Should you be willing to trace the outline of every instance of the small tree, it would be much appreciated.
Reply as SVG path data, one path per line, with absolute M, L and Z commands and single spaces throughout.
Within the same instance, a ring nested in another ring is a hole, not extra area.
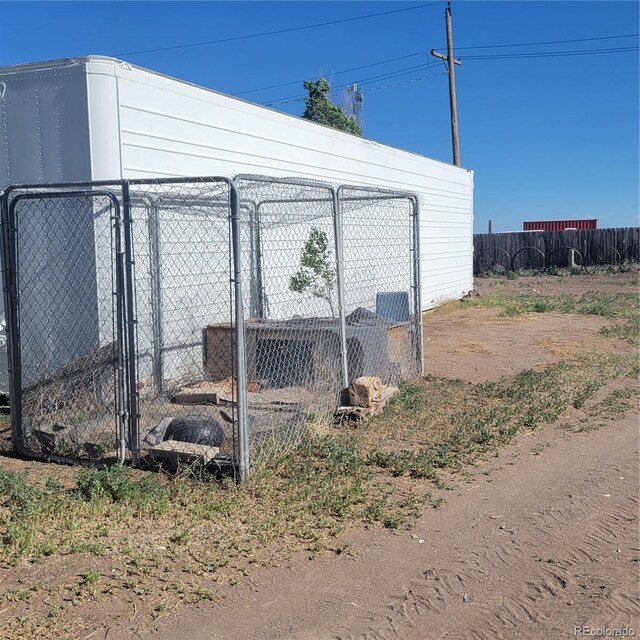
M 332 294 L 335 284 L 336 275 L 332 263 L 327 234 L 323 230 L 313 227 L 310 232 L 301 252 L 300 261 L 300 268 L 290 279 L 289 287 L 291 291 L 302 294 L 308 291 L 315 297 L 325 300 L 329 305 L 332 316 L 335 317 L 332 298 Z
M 302 117 L 334 128 L 339 130 L 358 135 L 362 135 L 361 128 L 355 118 L 347 115 L 341 106 L 334 104 L 329 97 L 330 89 L 330 84 L 324 77 L 316 81 L 308 80 L 304 82 L 304 87 L 309 94 L 305 100 L 306 108 Z

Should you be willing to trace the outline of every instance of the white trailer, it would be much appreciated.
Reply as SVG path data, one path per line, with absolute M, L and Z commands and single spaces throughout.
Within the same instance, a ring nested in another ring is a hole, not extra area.
M 422 310 L 430 309 L 442 301 L 462 297 L 473 288 L 473 172 L 356 136 L 110 58 L 91 57 L 22 64 L 0 68 L 0 190 L 11 184 L 72 182 L 153 177 L 232 176 L 243 173 L 309 178 L 336 184 L 368 185 L 417 193 L 420 203 Z

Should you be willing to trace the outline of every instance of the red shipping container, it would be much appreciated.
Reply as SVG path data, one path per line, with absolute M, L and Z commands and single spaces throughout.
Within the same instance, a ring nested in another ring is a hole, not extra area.
M 523 221 L 523 231 L 557 231 L 569 229 L 587 230 L 588 229 L 597 229 L 597 219 L 577 219 L 573 220 L 555 220 L 533 221 Z

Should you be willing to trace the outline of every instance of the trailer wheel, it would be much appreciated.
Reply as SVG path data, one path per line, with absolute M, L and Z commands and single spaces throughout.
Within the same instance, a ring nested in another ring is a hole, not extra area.
M 633 269 L 640 261 L 640 245 L 636 243 L 631 245 L 626 249 L 622 255 L 620 266 L 620 271 L 627 272 Z
M 619 272 L 622 261 L 622 255 L 617 249 L 617 248 L 611 245 L 605 245 L 599 249 L 595 263 L 600 267 L 607 267 L 610 271 Z

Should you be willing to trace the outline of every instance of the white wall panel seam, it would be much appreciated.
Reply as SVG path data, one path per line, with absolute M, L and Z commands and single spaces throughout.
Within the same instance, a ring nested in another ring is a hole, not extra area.
M 173 120 L 177 120 L 192 124 L 227 132 L 253 139 L 257 139 L 272 143 L 282 144 L 283 146 L 297 148 L 306 152 L 310 149 L 303 145 L 287 142 L 281 142 L 269 137 L 245 132 L 235 129 L 192 119 L 160 111 L 123 103 L 121 108 L 136 110 L 164 117 Z M 469 184 L 465 181 L 460 182 L 438 177 L 437 180 L 447 182 L 467 188 Z M 369 161 L 359 160 L 363 164 L 380 167 L 389 170 L 388 166 Z M 320 153 L 344 159 L 343 155 L 326 151 L 318 151 Z M 423 173 L 415 171 L 403 170 L 403 173 L 407 173 L 422 177 L 424 177 Z M 390 147 L 372 142 L 373 146 L 383 151 Z M 436 164 L 438 162 L 422 156 L 416 156 L 422 160 Z M 409 156 L 413 155 L 409 152 L 393 149 Z M 360 142 L 370 143 L 371 141 L 362 138 Z M 154 137 L 154 134 L 146 133 L 142 135 Z M 467 174 L 471 173 L 465 169 L 459 169 Z M 411 160 L 418 161 L 417 159 L 411 158 Z M 450 165 L 444 165 L 450 169 Z
M 86 118 L 86 125 L 88 134 L 89 150 L 89 174 L 92 180 L 95 174 L 94 157 L 93 132 L 92 130 L 91 121 L 92 103 L 89 85 L 90 85 L 90 76 L 85 67 L 84 66 L 85 71 L 84 75 L 86 96 L 87 111 Z
M 173 142 L 180 144 L 196 146 L 214 150 L 231 152 L 246 156 L 247 152 L 241 151 L 237 151 L 227 148 L 194 141 L 176 138 L 160 134 L 153 134 L 139 131 L 133 129 L 123 128 L 121 133 Z M 209 156 L 197 154 L 193 152 L 184 152 L 164 147 L 156 146 L 133 141 L 124 141 L 125 145 L 156 150 L 162 150 L 174 153 L 184 153 L 193 155 L 197 157 L 208 157 L 212 159 L 217 159 L 213 156 Z M 260 138 L 231 129 L 215 128 L 226 131 L 230 133 L 245 135 L 250 138 Z M 428 192 L 440 191 L 448 196 L 452 194 L 452 192 L 442 190 L 435 187 L 430 187 Z M 407 174 L 416 175 L 425 178 L 424 173 L 420 172 L 411 172 L 402 170 L 402 174 Z M 277 157 L 255 154 L 248 154 L 260 158 L 277 160 Z M 468 201 L 470 199 L 466 193 L 461 193 L 453 196 Z M 323 155 L 330 155 L 344 159 L 343 155 L 339 154 L 317 151 Z M 389 169 L 389 167 L 381 164 L 368 162 L 367 165 L 376 166 L 385 169 Z M 270 142 L 275 142 L 270 138 L 261 138 Z M 441 178 L 430 178 L 435 181 L 441 181 Z M 309 151 L 305 146 L 299 146 L 299 148 Z M 464 191 L 468 191 L 468 185 L 463 185 L 467 187 Z M 287 144 L 286 146 L 296 146 Z M 402 182 L 397 181 L 399 185 Z
M 360 146 L 363 142 L 401 156 L 413 156 L 419 161 L 426 160 L 435 165 L 441 170 L 450 171 L 455 167 L 449 163 L 422 155 L 415 152 L 391 146 L 344 132 L 338 132 L 330 127 L 306 121 L 297 116 L 279 111 L 239 98 L 204 87 L 186 83 L 178 79 L 165 76 L 138 67 L 137 71 L 144 76 L 144 80 L 139 77 L 132 79 L 123 77 L 123 80 L 137 84 L 144 84 L 180 97 L 206 103 L 210 105 L 214 102 L 210 97 L 215 96 L 218 100 L 215 106 L 233 113 L 238 113 L 238 105 L 251 111 L 250 115 L 273 123 L 291 128 L 299 129 L 303 128 L 310 132 L 317 127 L 317 135 L 324 137 L 333 135 L 334 139 Z M 176 91 L 167 86 L 169 82 L 178 83 L 194 92 L 202 92 L 206 94 L 208 99 L 195 95 L 187 95 L 183 92 Z M 161 80 L 165 85 L 161 87 L 148 81 L 150 79 L 156 81 Z M 454 168 L 473 174 L 472 170 L 464 168 Z M 134 109 L 140 108 L 135 105 L 128 105 L 122 105 Z M 120 75 L 120 69 L 116 69 L 116 75 Z M 166 115 L 159 111 L 154 111 L 159 115 Z M 181 118 L 188 122 L 195 122 L 188 119 Z M 170 113 L 168 117 L 174 118 Z
M 119 77 L 116 73 L 115 80 L 116 86 L 117 108 L 118 135 L 119 137 L 119 178 L 123 180 L 123 157 L 122 150 L 123 146 L 121 108 L 120 96 Z

